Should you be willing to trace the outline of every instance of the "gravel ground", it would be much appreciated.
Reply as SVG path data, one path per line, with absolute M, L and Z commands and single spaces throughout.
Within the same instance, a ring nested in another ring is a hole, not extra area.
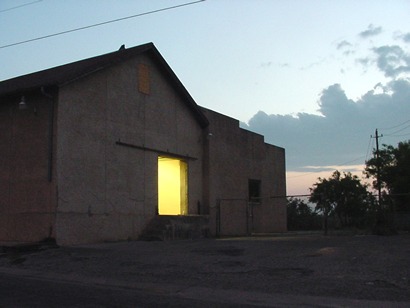
M 114 243 L 47 249 L 29 253 L 12 253 L 2 254 L 0 258 L 0 269 L 24 271 L 73 277 L 78 280 L 115 281 L 125 284 L 170 285 L 178 287 L 193 287 L 241 292 L 256 292 L 270 294 L 303 295 L 350 299 L 385 301 L 410 302 L 410 233 L 386 237 L 368 235 L 362 236 L 331 236 L 325 237 L 320 235 L 264 237 L 225 239 L 210 239 L 191 241 L 145 242 L 141 241 Z

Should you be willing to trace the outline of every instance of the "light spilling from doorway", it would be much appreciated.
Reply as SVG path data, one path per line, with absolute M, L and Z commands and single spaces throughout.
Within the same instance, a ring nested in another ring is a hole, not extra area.
M 161 215 L 186 215 L 188 208 L 188 199 L 187 192 L 188 194 L 187 179 L 187 163 L 183 160 L 167 157 L 160 157 L 158 159 L 158 213 Z

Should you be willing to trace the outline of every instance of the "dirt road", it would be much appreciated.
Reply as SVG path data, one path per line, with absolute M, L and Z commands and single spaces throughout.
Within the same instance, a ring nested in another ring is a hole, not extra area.
M 49 280 L 59 280 L 142 290 L 151 294 L 203 300 L 209 303 L 285 307 L 289 306 L 308 307 L 321 305 L 326 307 L 355 306 L 381 307 L 392 306 L 403 307 L 410 306 L 410 234 L 389 237 L 371 236 L 331 236 L 325 237 L 320 235 L 263 237 L 189 241 L 149 242 L 127 242 L 47 249 L 27 254 L 3 254 L 0 260 L 0 273 L 41 278 Z

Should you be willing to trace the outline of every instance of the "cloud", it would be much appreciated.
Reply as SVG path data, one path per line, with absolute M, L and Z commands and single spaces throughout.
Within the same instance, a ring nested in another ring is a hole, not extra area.
M 348 171 L 360 176 L 365 162 L 372 157 L 372 151 L 375 146 L 375 128 L 379 129 L 379 133 L 385 136 L 379 140 L 380 144 L 397 145 L 398 141 L 410 140 L 410 128 L 408 124 L 410 112 L 410 54 L 406 45 L 380 45 L 375 47 L 366 50 L 367 54 L 360 53 L 360 57 L 351 58 L 366 69 L 377 68 L 387 79 L 382 77 L 359 98 L 349 98 L 341 84 L 331 84 L 322 90 L 319 95 L 317 114 L 299 113 L 290 115 L 268 114 L 261 110 L 251 118 L 248 123 L 241 123 L 241 127 L 264 135 L 266 142 L 285 148 L 288 186 L 294 190 L 287 193 L 299 193 L 306 189 L 308 181 L 314 183 L 318 176 L 328 177 L 333 170 Z M 354 45 L 344 39 L 335 45 L 338 51 L 344 55 L 351 55 L 358 46 Z M 383 30 L 370 25 L 368 34 L 363 33 L 362 37 L 371 36 L 370 31 L 375 35 Z M 406 40 L 407 34 L 398 33 L 396 39 L 401 42 Z M 321 65 L 322 61 L 311 64 L 301 69 L 308 69 L 316 65 Z M 298 89 L 289 89 L 290 92 Z
M 319 66 L 326 62 L 327 60 L 326 58 L 322 58 L 318 60 L 318 61 L 310 63 L 309 65 L 305 66 L 299 67 L 299 70 L 303 71 L 308 70 L 316 66 Z
M 406 52 L 403 48 L 397 45 L 383 45 L 385 46 L 376 47 L 371 49 L 372 54 L 366 57 L 358 58 L 354 61 L 359 64 L 366 68 L 376 64 L 377 68 L 388 78 L 395 78 L 406 75 L 408 73 L 410 73 L 410 53 Z
M 279 67 L 286 68 L 286 67 L 290 67 L 290 64 L 288 63 L 279 63 Z
M 382 32 L 382 27 L 376 27 L 372 24 L 370 24 L 367 29 L 368 30 L 363 31 L 359 33 L 359 36 L 364 39 L 367 38 L 378 35 Z
M 356 62 L 366 67 L 370 65 L 372 63 L 372 59 L 369 57 L 365 57 L 367 58 L 360 58 L 356 59 Z
M 343 115 L 347 115 L 351 114 L 354 110 L 355 106 L 353 101 L 348 99 L 345 93 L 339 84 L 335 84 L 330 86 L 326 89 L 322 91 L 321 97 L 319 102 L 320 112 L 323 115 L 328 119 L 332 119 L 336 121 L 339 119 L 343 118 Z
M 251 118 L 248 124 L 241 124 L 245 128 L 264 135 L 265 141 L 286 148 L 287 171 L 307 171 L 306 166 L 323 166 L 319 170 L 328 170 L 328 166 L 356 164 L 363 164 L 372 152 L 369 148 L 370 143 L 375 141 L 369 138 L 376 128 L 391 127 L 409 119 L 410 109 L 410 81 L 406 79 L 396 79 L 384 85 L 378 84 L 359 99 L 355 100 L 349 99 L 340 84 L 331 85 L 322 91 L 318 103 L 320 115 L 300 113 L 296 116 L 271 114 L 260 111 Z M 386 136 L 381 142 L 394 145 L 403 140 L 403 137 L 398 138 Z M 380 133 L 386 133 L 381 128 Z M 308 171 L 313 171 L 310 167 Z
M 260 67 L 264 68 L 268 68 L 268 67 L 272 66 L 272 62 L 270 61 L 266 62 L 262 62 L 260 65 Z
M 285 62 L 281 63 L 274 63 L 271 61 L 267 61 L 265 62 L 261 62 L 259 67 L 263 69 L 266 69 L 271 67 L 274 66 L 282 68 L 289 68 L 291 66 L 290 64 Z
M 396 31 L 393 35 L 393 38 L 396 40 L 401 40 L 405 43 L 410 43 L 410 33 L 406 33 L 404 34 L 401 32 L 400 31 Z
M 384 73 L 386 77 L 396 77 L 401 74 L 410 72 L 410 54 L 405 52 L 400 46 L 395 45 L 393 46 L 383 46 L 372 49 L 376 55 L 377 59 L 377 65 L 380 70 Z
M 302 168 L 306 171 L 312 170 L 315 171 L 329 171 L 331 172 L 337 170 L 347 172 L 359 172 L 363 171 L 363 165 L 330 165 L 328 166 L 305 166 Z
M 357 53 L 353 50 L 345 50 L 343 53 L 344 56 L 348 56 L 352 54 L 353 54 Z
M 344 48 L 351 47 L 352 45 L 352 44 L 345 40 L 344 40 L 340 42 L 339 42 L 336 47 L 339 50 Z
M 363 165 L 349 165 L 345 166 L 341 165 L 336 165 L 332 166 L 323 166 L 323 168 L 319 166 L 312 166 L 312 170 L 306 169 L 307 171 L 303 172 L 287 171 L 286 182 L 287 180 L 287 191 L 288 195 L 295 195 L 299 196 L 302 194 L 310 194 L 309 187 L 312 187 L 314 183 L 318 182 L 318 178 L 326 178 L 330 177 L 332 173 L 336 170 L 343 172 L 349 172 L 357 176 L 362 179 L 363 183 L 368 183 L 372 180 L 364 179 L 363 174 Z
M 343 41 L 336 42 L 336 49 L 341 52 L 345 56 L 349 56 L 356 53 L 356 50 L 354 50 L 354 45 L 348 41 L 346 40 L 341 40 Z

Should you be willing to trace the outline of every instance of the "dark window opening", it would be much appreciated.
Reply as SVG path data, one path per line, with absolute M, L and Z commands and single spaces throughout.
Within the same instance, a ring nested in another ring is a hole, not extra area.
M 261 203 L 261 181 L 259 180 L 249 179 L 248 185 L 249 189 L 249 201 L 252 202 L 257 203 Z

